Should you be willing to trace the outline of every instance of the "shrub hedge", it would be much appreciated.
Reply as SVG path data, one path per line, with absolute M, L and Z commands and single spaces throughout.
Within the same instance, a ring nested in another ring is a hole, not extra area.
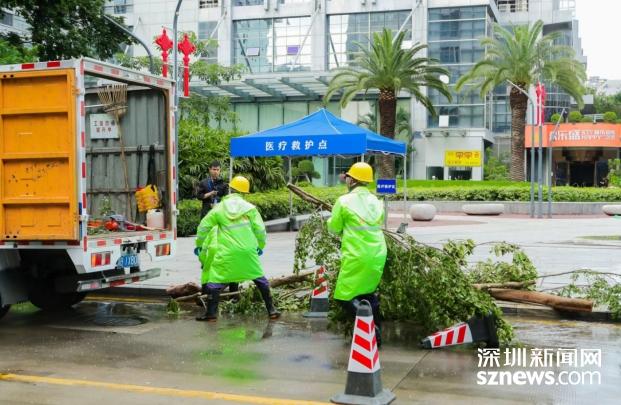
M 432 187 L 408 187 L 408 200 L 417 201 L 529 201 L 530 191 L 528 183 L 509 183 L 508 187 L 498 184 L 494 186 L 460 186 Z M 621 188 L 593 188 L 553 187 L 553 200 L 559 202 L 621 202 Z M 287 217 L 289 213 L 289 193 L 287 189 L 247 195 L 247 200 L 256 205 L 264 220 Z M 179 236 L 186 236 L 195 234 L 199 221 L 201 204 L 199 200 L 181 200 L 178 205 L 179 212 L 177 229 Z M 317 197 L 332 203 L 341 195 L 347 191 L 344 186 L 319 188 L 310 186 L 304 188 Z M 295 196 L 293 196 L 293 210 L 294 214 L 306 213 L 311 211 L 311 206 Z M 395 200 L 402 199 L 402 193 L 391 197 Z M 547 198 L 547 189 L 544 188 L 544 199 Z

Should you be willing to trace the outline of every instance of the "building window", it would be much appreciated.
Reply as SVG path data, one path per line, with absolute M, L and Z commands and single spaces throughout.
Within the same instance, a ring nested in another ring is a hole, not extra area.
M 490 22 L 485 7 L 454 7 L 429 9 L 428 14 L 429 19 L 428 28 L 428 50 L 429 56 L 438 60 L 449 70 L 449 88 L 454 98 L 450 103 L 437 91 L 430 89 L 428 94 L 438 111 L 438 115 L 448 116 L 448 127 L 477 128 L 486 128 L 485 111 L 486 101 L 480 98 L 478 89 L 468 86 L 459 93 L 455 91 L 455 84 L 462 75 L 471 69 L 473 65 L 484 57 L 485 51 L 480 43 L 480 39 L 486 36 L 486 28 Z M 428 126 L 434 128 L 439 126 L 439 117 L 428 115 Z
M 263 5 L 265 0 L 234 0 L 234 6 L 248 6 L 259 5 Z
M 380 32 L 386 27 L 396 33 L 409 19 L 410 11 L 405 10 L 399 11 L 334 15 L 329 15 L 329 27 L 328 38 L 329 58 L 328 65 L 330 69 L 349 64 L 355 59 L 356 54 L 359 50 L 358 44 L 368 48 L 373 33 Z M 411 41 L 411 31 L 406 23 L 406 41 Z
M 200 0 L 199 3 L 199 7 L 200 9 L 213 8 L 218 7 L 218 0 Z
M 235 62 L 246 65 L 251 73 L 282 71 L 306 71 L 311 69 L 311 55 L 312 37 L 305 38 L 310 27 L 311 17 L 296 17 L 294 18 L 283 18 L 235 21 L 233 43 Z
M 217 63 L 217 53 L 218 45 L 217 41 L 218 37 L 218 33 L 216 29 L 217 25 L 217 21 L 208 21 L 204 22 L 199 22 L 198 27 L 198 36 L 199 40 L 209 41 L 207 48 L 207 54 L 202 58 L 209 63 Z
M 125 14 L 133 12 L 133 0 L 109 0 L 104 8 L 106 13 L 111 14 Z
M 529 7 L 529 0 L 497 0 L 497 5 L 500 12 L 508 12 L 512 13 L 519 12 L 527 12 Z
M 2 12 L 4 11 L 0 10 L 0 15 L 1 19 L 0 20 L 0 24 L 6 25 L 9 26 L 13 26 L 13 14 L 6 12 Z

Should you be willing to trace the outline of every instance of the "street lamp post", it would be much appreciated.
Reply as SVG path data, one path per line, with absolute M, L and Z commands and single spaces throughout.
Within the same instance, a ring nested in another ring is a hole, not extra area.
M 530 215 L 533 219 L 535 214 L 534 199 L 534 183 L 535 161 L 535 153 L 534 146 L 535 140 L 534 136 L 535 132 L 534 125 L 535 127 L 535 103 L 532 99 L 530 95 L 523 89 L 514 83 L 509 80 L 506 80 L 509 84 L 527 97 L 531 105 L 531 151 L 530 192 Z

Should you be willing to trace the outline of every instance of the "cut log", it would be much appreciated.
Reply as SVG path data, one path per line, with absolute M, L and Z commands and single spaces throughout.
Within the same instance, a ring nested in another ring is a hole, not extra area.
M 292 284 L 298 282 L 306 281 L 311 276 L 316 272 L 312 270 L 307 271 L 303 271 L 296 274 L 269 279 L 270 287 L 275 288 L 284 285 Z
M 176 286 L 166 289 L 166 293 L 179 302 L 190 301 L 198 297 L 207 296 L 200 293 L 200 288 L 194 292 L 191 287 L 186 287 L 189 285 L 197 285 L 194 283 L 187 283 L 185 284 Z M 303 281 L 307 281 L 309 277 L 316 273 L 314 270 L 308 270 L 306 271 L 301 271 L 300 273 L 287 276 L 278 277 L 269 279 L 270 287 L 274 288 Z M 239 295 L 239 291 L 220 294 L 220 297 L 229 297 L 235 295 Z M 188 291 L 188 294 L 180 295 L 173 295 L 169 292 L 179 293 L 178 292 Z
M 534 303 L 548 306 L 558 310 L 577 312 L 592 312 L 593 302 L 589 300 L 562 297 L 541 292 L 492 288 L 486 291 L 495 298 L 501 300 L 525 303 Z
M 193 282 L 190 282 L 185 284 L 168 287 L 166 290 L 166 294 L 173 298 L 188 296 L 197 293 L 201 291 L 201 287 L 197 284 Z
M 507 289 L 521 289 L 535 284 L 537 282 L 534 280 L 528 280 L 530 281 L 518 282 L 494 283 L 485 283 L 473 284 L 473 287 L 482 290 L 487 290 L 492 288 Z

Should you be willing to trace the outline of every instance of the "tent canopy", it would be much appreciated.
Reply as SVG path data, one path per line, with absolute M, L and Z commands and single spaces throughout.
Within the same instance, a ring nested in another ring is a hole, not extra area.
M 336 117 L 325 109 L 321 109 L 316 112 L 296 121 L 278 127 L 231 139 L 230 150 L 231 157 L 246 157 L 330 155 L 356 155 L 374 152 L 405 155 L 406 151 L 406 143 L 390 139 Z

